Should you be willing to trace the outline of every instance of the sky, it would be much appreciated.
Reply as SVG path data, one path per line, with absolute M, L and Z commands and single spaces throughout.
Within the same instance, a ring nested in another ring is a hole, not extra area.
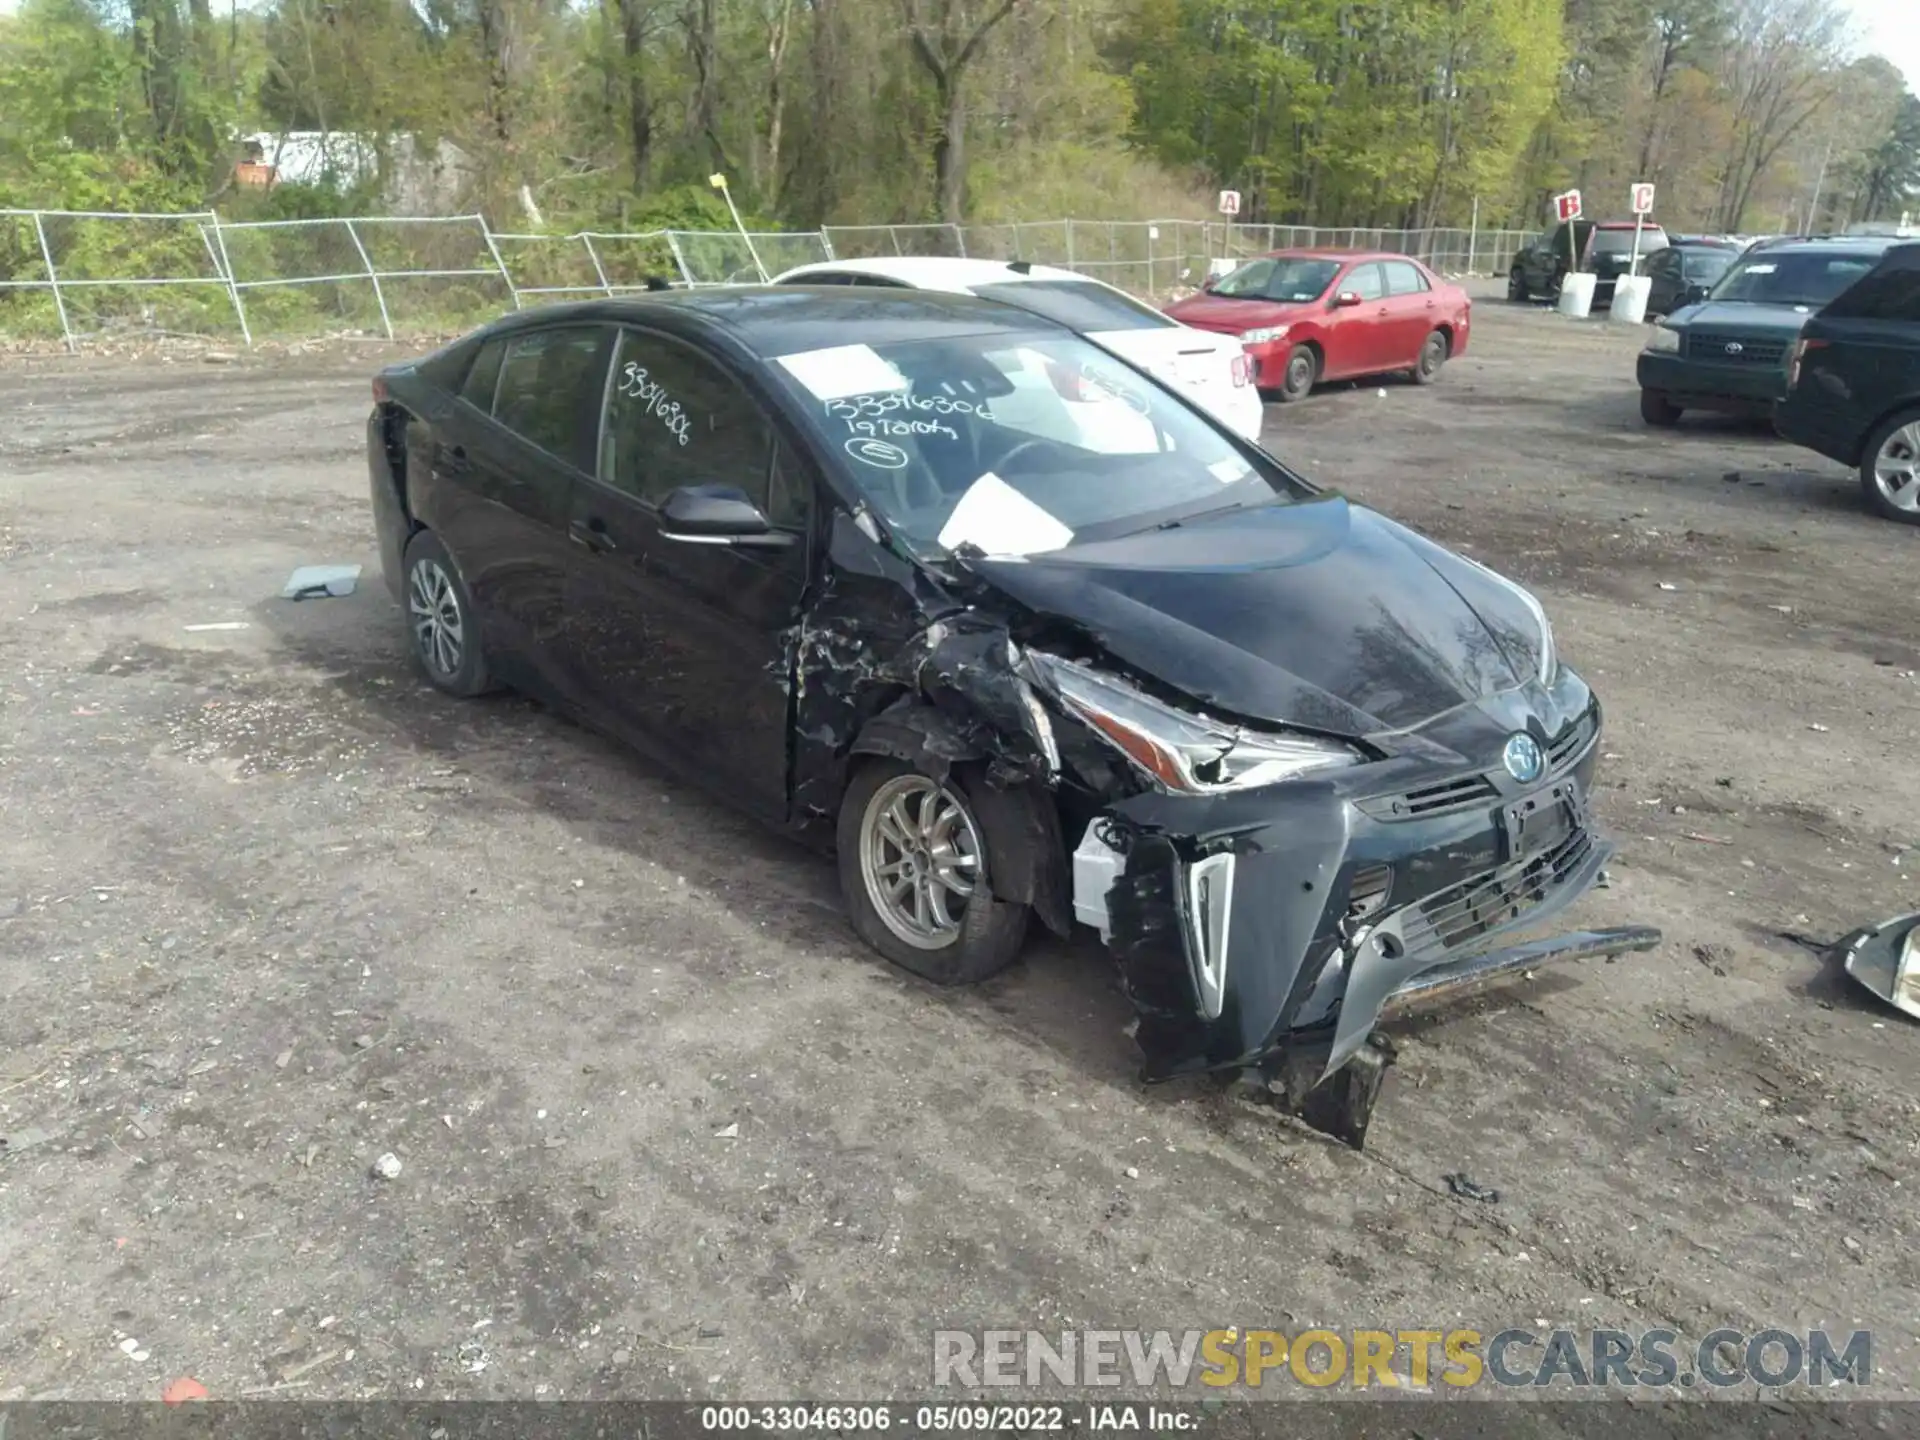
M 1848 0 L 1848 8 L 1853 12 L 1861 53 L 1880 53 L 1904 73 L 1910 90 L 1920 93 L 1920 26 L 1915 17 L 1915 0 Z

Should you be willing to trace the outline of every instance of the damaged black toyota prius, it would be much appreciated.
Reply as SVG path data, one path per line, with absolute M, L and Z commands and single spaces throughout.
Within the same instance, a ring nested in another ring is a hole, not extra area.
M 1559 659 L 1543 608 L 1520 586 L 1298 476 L 1179 397 L 1068 330 L 987 301 L 925 292 L 787 287 L 678 292 L 520 313 L 375 380 L 368 453 L 384 569 L 427 677 L 454 695 L 518 687 L 650 752 L 762 819 L 833 844 L 854 929 L 890 961 L 940 984 L 980 981 L 1015 960 L 1034 921 L 1063 937 L 1080 924 L 1100 933 L 1135 1008 L 1148 1079 L 1205 1071 L 1252 1072 L 1288 1104 L 1359 1144 L 1389 1046 L 1367 1043 L 1384 1013 L 1552 958 L 1647 948 L 1654 932 L 1630 927 L 1494 947 L 1556 914 L 1594 885 L 1610 853 L 1588 810 L 1602 711 L 1588 685 Z

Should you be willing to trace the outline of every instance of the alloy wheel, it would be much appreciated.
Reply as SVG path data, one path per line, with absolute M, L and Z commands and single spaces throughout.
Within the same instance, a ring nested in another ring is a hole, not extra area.
M 1882 444 L 1873 462 L 1873 477 L 1876 488 L 1892 508 L 1909 513 L 1920 513 L 1920 421 L 1914 421 L 1892 432 Z
M 967 903 L 982 880 L 982 844 L 974 820 L 958 794 L 927 777 L 913 774 L 898 776 L 877 789 L 861 816 L 860 866 L 867 893 L 884 925 L 902 941 L 919 949 L 943 949 L 958 938 Z
M 417 650 L 424 662 L 441 676 L 450 677 L 458 673 L 464 656 L 464 628 L 458 599 L 451 578 L 437 560 L 422 558 L 412 566 L 409 584 L 409 608 Z

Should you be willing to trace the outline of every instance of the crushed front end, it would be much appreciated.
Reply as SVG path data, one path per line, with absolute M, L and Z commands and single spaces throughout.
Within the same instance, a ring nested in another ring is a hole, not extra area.
M 1378 1085 L 1378 1056 L 1367 1044 L 1384 1012 L 1558 957 L 1649 948 L 1659 936 L 1641 928 L 1582 934 L 1501 951 L 1500 942 L 1551 919 L 1595 885 L 1613 849 L 1595 830 L 1588 802 L 1601 728 L 1600 703 L 1574 672 L 1559 667 L 1550 686 L 1535 681 L 1454 710 L 1412 730 L 1327 748 L 1324 764 L 1303 752 L 1265 784 L 1256 768 L 1235 779 L 1216 768 L 1204 787 L 1155 782 L 1101 806 L 1071 843 L 1075 917 L 1101 930 L 1136 1008 L 1149 1080 L 1202 1071 L 1255 1070 L 1296 1110 L 1334 1112 L 1324 1127 L 1359 1145 Z M 1121 730 L 1088 713 L 1086 673 L 1039 667 L 1063 707 L 1124 746 Z M 1145 772 L 1158 763 L 1137 744 L 1127 752 Z

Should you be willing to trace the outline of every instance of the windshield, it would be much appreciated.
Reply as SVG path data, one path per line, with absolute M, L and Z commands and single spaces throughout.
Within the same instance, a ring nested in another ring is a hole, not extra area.
M 775 370 L 798 395 L 830 452 L 843 456 L 865 499 L 895 533 L 920 552 L 938 555 L 971 546 L 988 555 L 1025 555 L 1060 549 L 1079 540 L 1105 539 L 1227 508 L 1299 497 L 1283 471 L 1253 462 L 1234 440 L 1170 393 L 1077 336 L 999 334 L 947 336 L 880 346 L 844 345 L 780 357 Z
M 1281 257 L 1255 260 L 1235 270 L 1217 282 L 1212 293 L 1225 297 L 1266 300 L 1278 302 L 1308 302 L 1319 299 L 1327 290 L 1339 268 L 1338 261 Z
M 1709 294 L 1712 301 L 1814 307 L 1822 306 L 1875 266 L 1877 257 L 1857 254 L 1761 252 L 1738 261 L 1722 277 Z
M 1030 280 L 973 286 L 973 294 L 1021 307 L 1082 334 L 1157 328 L 1172 328 L 1177 324 L 1158 311 L 1109 286 L 1093 281 Z
M 1736 257 L 1732 252 L 1717 250 L 1689 250 L 1683 254 L 1683 276 L 1689 282 L 1706 284 L 1718 279 L 1733 262 Z

